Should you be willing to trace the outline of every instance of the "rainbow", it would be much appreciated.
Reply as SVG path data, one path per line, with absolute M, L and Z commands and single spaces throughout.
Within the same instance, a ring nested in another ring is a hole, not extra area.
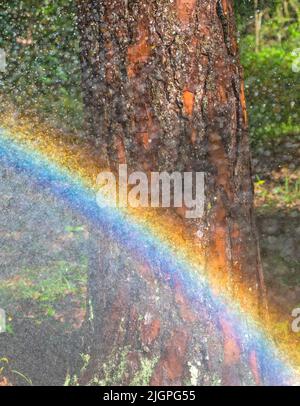
M 155 271 L 158 262 L 163 272 L 163 282 L 173 286 L 179 282 L 187 298 L 200 313 L 204 308 L 210 315 L 212 320 L 217 320 L 220 313 L 228 321 L 233 328 L 237 341 L 245 354 L 250 354 L 254 349 L 259 357 L 263 376 L 267 376 L 267 384 L 274 385 L 300 385 L 300 374 L 294 363 L 292 352 L 288 354 L 275 344 L 269 331 L 262 326 L 250 312 L 246 313 L 241 303 L 216 290 L 200 263 L 196 261 L 182 251 L 174 248 L 173 239 L 163 235 L 148 221 L 133 216 L 128 212 L 109 207 L 103 202 L 102 206 L 97 203 L 94 183 L 95 167 L 83 169 L 80 165 L 80 159 L 65 146 L 43 133 L 30 134 L 26 131 L 19 128 L 14 130 L 6 126 L 0 129 L 0 167 L 8 167 L 17 172 L 24 173 L 36 184 L 42 189 L 46 188 L 56 197 L 60 199 L 69 207 L 85 218 L 92 226 L 97 227 L 110 238 L 117 242 L 122 248 Z

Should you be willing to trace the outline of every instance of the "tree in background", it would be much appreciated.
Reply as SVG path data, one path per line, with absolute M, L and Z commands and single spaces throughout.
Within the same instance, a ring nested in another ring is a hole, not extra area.
M 299 17 L 300 4 L 299 0 L 281 1 L 260 1 L 260 9 L 263 14 L 259 37 L 259 47 L 255 46 L 255 32 L 252 7 L 254 2 L 243 1 L 238 5 L 239 17 L 240 45 L 243 65 L 245 69 L 246 83 L 246 92 L 250 116 L 251 137 L 254 144 L 258 145 L 271 138 L 289 136 L 299 133 L 299 104 L 300 86 L 297 72 L 293 71 L 293 66 L 299 59 L 300 22 Z
M 114 0 L 110 1 L 78 0 L 78 23 L 81 39 L 81 57 L 84 99 L 88 129 L 105 167 L 115 171 L 119 163 L 127 163 L 130 170 L 155 171 L 201 171 L 207 173 L 205 215 L 201 220 L 187 221 L 180 212 L 169 212 L 169 220 L 184 224 L 188 230 L 188 237 L 195 242 L 195 251 L 200 247 L 207 268 L 212 265 L 217 277 L 222 277 L 230 296 L 237 297 L 240 284 L 246 284 L 253 293 L 254 302 L 250 305 L 258 309 L 264 301 L 264 285 L 253 211 L 253 193 L 247 118 L 242 70 L 239 62 L 232 1 L 226 0 L 128 1 Z M 112 241 L 102 238 L 90 271 L 89 293 L 91 330 L 91 361 L 82 379 L 82 383 L 97 382 L 115 384 L 135 383 L 165 385 L 192 383 L 213 385 L 217 383 L 229 384 L 260 383 L 261 379 L 255 353 L 244 354 L 235 339 L 230 323 L 217 314 L 222 336 L 217 333 L 210 314 L 198 314 L 187 301 L 180 285 L 175 283 L 171 288 L 157 278 L 157 274 L 163 273 L 163 264 L 157 263 L 157 273 L 129 257 Z

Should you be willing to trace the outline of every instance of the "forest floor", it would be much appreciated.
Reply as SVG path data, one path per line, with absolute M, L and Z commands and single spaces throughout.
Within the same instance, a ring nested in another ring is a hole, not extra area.
M 85 315 L 87 266 L 87 245 L 90 238 L 84 220 L 72 212 L 45 190 L 41 191 L 23 175 L 2 167 L 0 161 L 0 192 L 1 196 L 0 225 L 0 307 L 5 310 L 7 318 L 7 332 L 0 334 L 0 384 L 27 385 L 63 385 L 82 365 L 84 361 L 84 353 L 82 339 L 82 327 Z M 256 195 L 256 207 L 261 244 L 263 262 L 270 299 L 282 309 L 287 321 L 293 308 L 300 307 L 300 191 L 299 179 L 300 157 L 300 137 L 291 137 L 255 148 L 254 154 Z
M 262 257 L 266 281 L 270 300 L 276 304 L 285 314 L 290 315 L 293 309 L 300 306 L 300 176 L 300 136 L 290 136 L 267 143 L 254 150 L 253 158 L 254 168 L 254 177 L 256 192 L 256 201 L 257 223 L 259 231 Z

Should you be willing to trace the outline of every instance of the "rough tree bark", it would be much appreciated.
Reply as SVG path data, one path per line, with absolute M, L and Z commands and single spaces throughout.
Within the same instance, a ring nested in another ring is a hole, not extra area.
M 204 218 L 186 223 L 191 236 L 200 235 L 202 250 L 207 263 L 222 276 L 231 295 L 236 297 L 240 284 L 247 283 L 256 301 L 251 306 L 258 306 L 264 301 L 264 285 L 253 212 L 253 192 L 247 118 L 242 71 L 239 61 L 232 0 L 78 0 L 78 24 L 81 37 L 81 55 L 84 98 L 88 131 L 101 156 L 103 166 L 115 170 L 118 163 L 127 163 L 131 170 L 156 171 L 201 171 L 206 173 L 206 206 Z M 98 382 L 114 384 L 161 384 L 165 385 L 193 383 L 212 385 L 219 383 L 228 384 L 261 383 L 261 378 L 255 354 L 244 355 L 235 339 L 230 325 L 220 316 L 221 336 L 214 327 L 209 314 L 198 314 L 187 300 L 179 284 L 171 286 L 157 281 L 151 270 L 125 255 L 114 242 L 102 238 L 99 250 L 94 256 L 90 272 L 89 292 L 92 315 L 91 362 L 82 378 L 82 383 Z M 186 221 L 180 212 L 174 213 L 181 222 Z

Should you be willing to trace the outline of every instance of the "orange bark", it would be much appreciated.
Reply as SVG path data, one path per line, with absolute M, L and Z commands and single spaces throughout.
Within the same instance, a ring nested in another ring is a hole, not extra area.
M 176 3 L 177 13 L 178 17 L 182 24 L 186 25 L 187 24 L 188 24 L 192 15 L 194 10 L 195 10 L 196 0 L 177 0 Z

